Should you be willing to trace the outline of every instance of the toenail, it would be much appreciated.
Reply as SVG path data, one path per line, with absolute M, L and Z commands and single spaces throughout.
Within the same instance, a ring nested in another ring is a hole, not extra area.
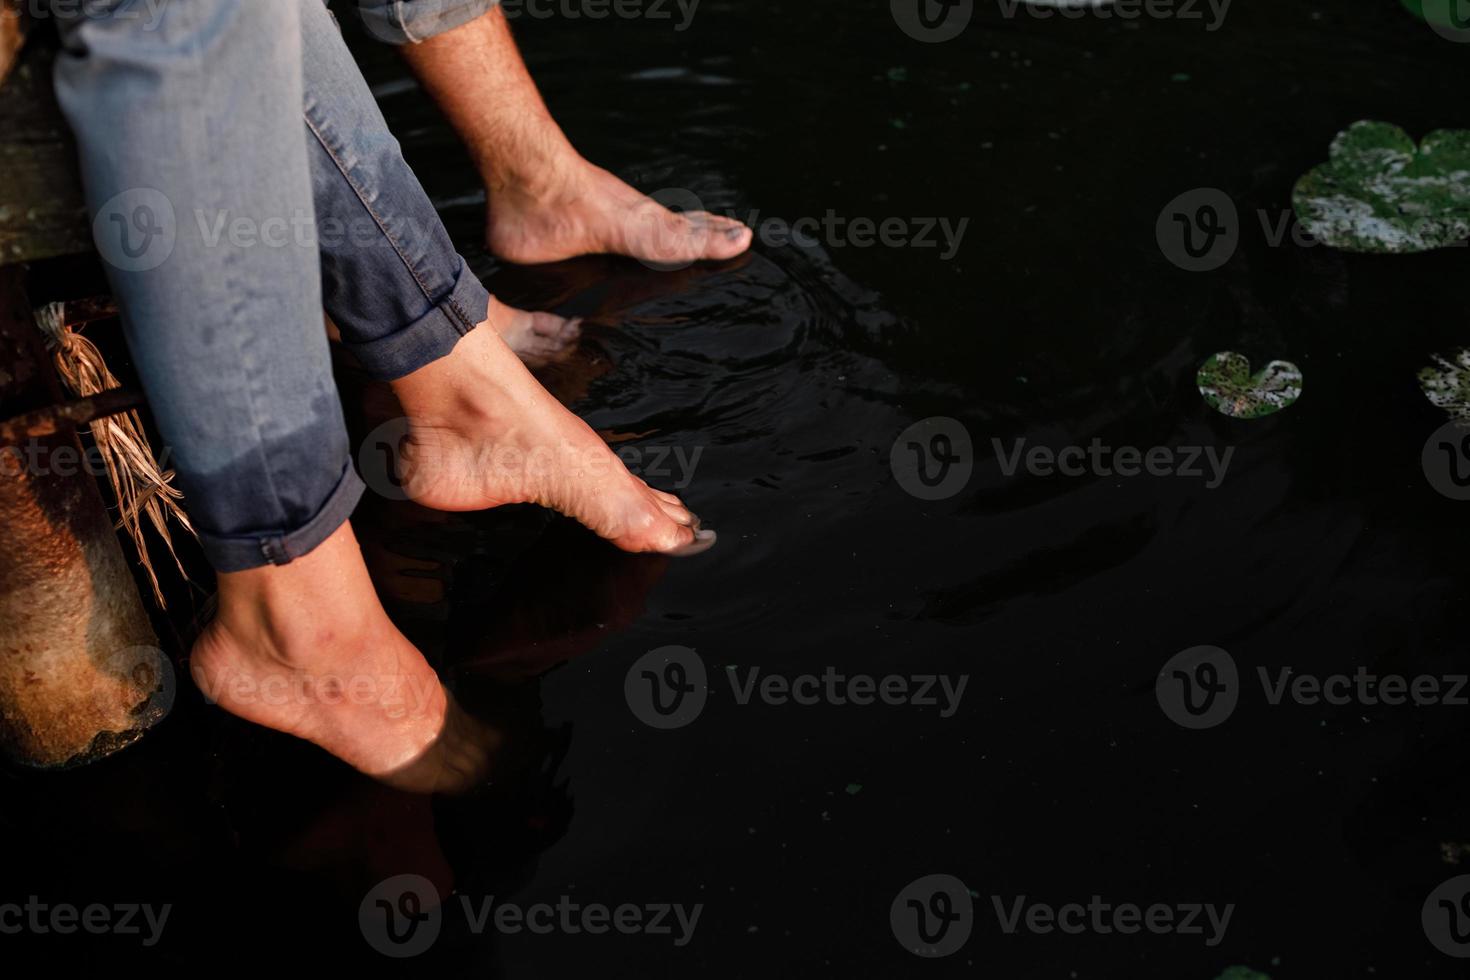
M 671 557 L 685 557 L 698 554 L 712 547 L 716 539 L 716 533 L 712 530 L 697 530 L 691 543 L 679 547 L 667 553 Z

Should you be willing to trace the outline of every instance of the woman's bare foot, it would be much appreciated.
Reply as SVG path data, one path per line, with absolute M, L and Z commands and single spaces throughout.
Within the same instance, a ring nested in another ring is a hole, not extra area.
M 390 621 L 378 602 L 350 526 L 345 524 L 314 550 L 288 564 L 219 575 L 218 614 L 193 645 L 190 670 L 201 691 L 225 710 L 255 723 L 311 741 L 364 773 L 387 780 L 432 752 L 445 728 L 447 695 L 433 669 Z
M 700 529 L 698 520 L 674 495 L 655 490 L 630 473 L 621 461 L 583 421 L 568 411 L 527 372 L 501 338 L 495 324 L 515 313 L 492 299 L 489 319 L 463 338 L 451 354 L 391 383 L 405 413 L 407 428 L 396 463 L 403 490 L 420 505 L 447 511 L 479 510 L 514 503 L 536 503 L 573 518 L 624 550 L 684 556 L 704 551 L 715 543 L 714 531 Z
M 547 312 L 528 312 L 504 306 L 509 315 L 500 317 L 495 324 L 495 329 L 510 348 L 524 363 L 533 368 L 541 367 L 573 349 L 581 333 L 581 318 L 566 319 Z M 339 344 L 342 340 L 340 330 L 328 315 L 324 318 L 329 341 Z
M 737 220 L 703 211 L 674 212 L 609 173 L 572 154 L 538 172 L 535 189 L 523 183 L 491 181 L 488 191 L 487 244 L 492 253 L 507 261 L 524 264 L 551 262 L 586 254 L 608 253 L 628 256 L 658 267 L 684 267 L 701 260 L 728 260 L 746 251 L 752 242 L 752 230 Z
M 498 318 L 494 325 L 497 332 L 513 352 L 530 368 L 541 367 L 573 349 L 581 333 L 581 318 L 566 319 L 547 312 L 528 312 L 505 306 L 508 315 Z

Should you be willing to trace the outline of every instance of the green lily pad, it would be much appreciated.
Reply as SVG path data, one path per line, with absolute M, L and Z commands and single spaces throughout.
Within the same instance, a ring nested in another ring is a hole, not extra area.
M 1250 374 L 1250 361 L 1240 353 L 1222 352 L 1211 356 L 1197 372 L 1197 385 L 1207 404 L 1224 415 L 1239 418 L 1259 418 L 1285 409 L 1297 401 L 1302 391 L 1302 374 L 1295 365 L 1287 361 L 1273 360 L 1257 373 Z
M 1470 349 L 1461 348 L 1450 358 L 1434 355 L 1435 364 L 1421 370 L 1417 376 L 1421 389 L 1431 403 L 1447 412 L 1453 420 L 1470 426 Z
M 1226 969 L 1216 980 L 1272 980 L 1268 975 L 1244 966 L 1233 966 Z
M 1413 253 L 1444 247 L 1470 237 L 1470 130 L 1439 130 L 1429 134 L 1418 147 L 1402 129 L 1387 123 L 1360 121 L 1338 134 L 1331 145 L 1329 162 L 1313 169 L 1298 181 L 1293 193 L 1293 206 L 1300 221 L 1316 240 L 1344 251 L 1373 253 Z

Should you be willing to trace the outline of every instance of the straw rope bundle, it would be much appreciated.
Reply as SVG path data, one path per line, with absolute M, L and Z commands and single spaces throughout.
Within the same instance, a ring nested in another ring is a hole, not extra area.
M 175 471 L 163 468 L 156 462 L 138 413 L 132 410 L 90 422 L 90 433 L 102 459 L 117 502 L 119 517 L 117 526 L 126 529 L 150 581 L 155 599 L 161 608 L 167 607 L 147 549 L 142 519 L 145 515 L 167 548 L 184 580 L 189 580 L 176 553 L 166 519 L 170 516 L 191 534 L 195 533 L 179 502 L 184 496 L 172 483 Z M 57 371 L 65 385 L 78 397 L 88 397 L 122 385 L 108 368 L 97 346 L 66 324 L 63 303 L 52 303 L 38 311 L 37 320 L 47 341 Z

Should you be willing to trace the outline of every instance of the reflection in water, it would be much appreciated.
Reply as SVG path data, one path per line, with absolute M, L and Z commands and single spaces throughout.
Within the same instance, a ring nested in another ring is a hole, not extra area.
M 627 260 L 593 257 L 549 266 L 501 269 L 490 281 L 491 289 L 508 304 L 584 317 L 584 339 L 577 350 L 537 373 L 548 388 L 588 420 L 631 464 L 664 458 L 681 464 L 668 472 L 642 472 L 650 483 L 687 495 L 711 525 L 733 522 L 740 533 L 722 540 L 721 564 L 730 576 L 754 573 L 799 541 L 759 533 L 749 508 L 829 506 L 833 486 L 852 499 L 875 493 L 883 464 L 866 435 L 899 427 L 892 376 L 873 355 L 899 325 L 873 295 L 840 275 L 821 248 L 789 248 L 770 254 L 757 252 L 721 265 L 657 272 Z M 451 723 L 431 751 L 391 781 L 397 790 L 438 799 L 432 816 L 408 802 L 394 837 L 444 894 L 473 880 L 489 889 L 530 880 L 538 853 L 565 834 L 574 813 L 570 788 L 558 773 L 571 745 L 572 725 L 548 726 L 543 714 L 542 684 L 549 671 L 594 652 L 645 616 L 651 593 L 669 569 L 669 558 L 622 553 L 570 521 L 531 506 L 475 514 L 447 514 L 369 494 L 355 516 L 356 531 L 379 594 L 394 621 L 437 667 L 453 695 Z M 356 437 L 400 413 L 389 389 L 363 378 L 339 351 L 338 372 Z M 745 590 L 715 589 L 703 614 L 713 629 L 762 614 Z M 336 823 L 352 819 L 353 808 L 331 807 L 332 832 L 312 833 L 312 839 L 362 840 Z M 361 854 L 342 863 L 380 867 L 383 861 Z

